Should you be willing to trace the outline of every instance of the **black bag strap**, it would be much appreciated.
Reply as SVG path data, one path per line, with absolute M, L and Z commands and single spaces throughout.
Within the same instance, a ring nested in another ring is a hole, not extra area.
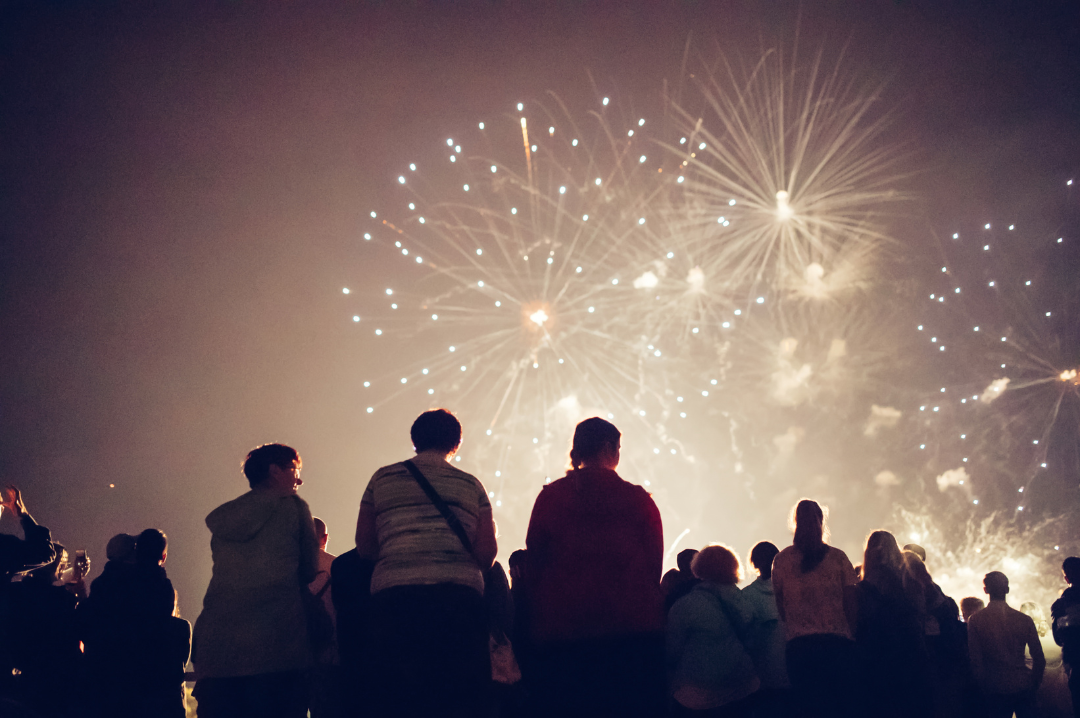
M 458 518 L 415 464 L 410 459 L 402 462 L 409 471 L 431 501 L 439 511 L 457 536 L 468 553 L 479 566 L 480 564 L 475 555 L 472 544 L 463 526 Z

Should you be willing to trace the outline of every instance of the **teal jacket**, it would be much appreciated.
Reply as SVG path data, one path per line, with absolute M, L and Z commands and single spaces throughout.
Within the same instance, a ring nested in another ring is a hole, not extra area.
M 754 616 L 752 607 L 736 586 L 702 582 L 687 595 L 676 602 L 669 613 L 667 631 L 667 660 L 672 690 L 674 694 L 684 687 L 690 686 L 716 694 L 718 705 L 743 698 L 758 688 L 759 684 L 752 658 L 746 646 L 751 639 L 751 629 Z

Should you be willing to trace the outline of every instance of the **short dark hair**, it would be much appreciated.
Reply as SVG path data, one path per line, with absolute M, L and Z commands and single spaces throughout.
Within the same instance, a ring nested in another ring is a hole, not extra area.
M 511 553 L 508 560 L 508 564 L 512 568 L 524 566 L 527 561 L 527 550 L 519 549 Z
M 249 452 L 243 464 L 243 472 L 252 488 L 263 483 L 269 478 L 269 466 L 274 465 L 284 468 L 290 466 L 294 461 L 300 464 L 301 460 L 297 451 L 291 447 L 278 443 L 267 443 L 259 446 Z
M 692 574 L 691 568 L 692 562 L 699 550 L 690 548 L 679 552 L 676 558 L 676 563 L 679 571 L 684 571 Z
M 592 417 L 577 424 L 574 435 L 572 448 L 570 454 L 571 464 L 575 469 L 580 468 L 582 464 L 598 457 L 607 445 L 612 444 L 618 447 L 621 437 L 621 432 L 611 423 L 598 417 Z
M 424 451 L 432 449 L 447 453 L 454 451 L 460 446 L 462 434 L 461 424 L 453 413 L 445 409 L 440 408 L 424 412 L 414 421 L 410 430 L 410 435 L 415 449 L 418 453 Z
M 1080 557 L 1073 556 L 1065 559 L 1062 565 L 1062 571 L 1068 579 L 1070 583 L 1080 581 Z
M 150 528 L 141 532 L 136 539 L 136 562 L 140 564 L 156 564 L 166 552 L 167 546 L 167 537 L 165 533 L 157 529 Z
M 762 577 L 766 579 L 771 577 L 773 560 L 779 552 L 779 548 L 772 543 L 767 541 L 763 541 L 756 544 L 752 549 L 749 556 L 749 561 L 759 572 Z

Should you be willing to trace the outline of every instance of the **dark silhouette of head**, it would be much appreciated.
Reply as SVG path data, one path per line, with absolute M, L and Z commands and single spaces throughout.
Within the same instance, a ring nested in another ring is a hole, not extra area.
M 1065 580 L 1071 585 L 1076 585 L 1080 578 L 1080 557 L 1073 556 L 1065 559 L 1062 565 L 1062 570 Z
M 1004 601 L 1009 591 L 1009 581 L 1006 575 L 998 571 L 994 571 L 984 575 L 984 589 L 991 601 L 999 600 Z
M 963 619 L 966 623 L 970 616 L 985 607 L 985 603 L 981 598 L 970 596 L 962 599 L 960 603 L 960 608 Z
M 903 567 L 903 556 L 895 538 L 889 531 L 878 530 L 871 533 L 867 538 L 862 566 L 863 579 L 868 579 L 874 582 L 890 578 L 901 579 Z
M 598 417 L 592 417 L 577 424 L 574 435 L 570 457 L 572 468 L 577 469 L 598 459 L 607 452 L 614 451 L 617 457 L 620 445 L 621 433 L 612 423 Z
M 511 553 L 508 559 L 509 574 L 513 581 L 517 581 L 526 575 L 527 552 L 523 549 L 518 549 Z
M 325 550 L 329 538 L 327 526 L 321 518 L 315 517 L 313 519 L 317 544 L 321 550 Z
M 794 507 L 792 519 L 794 526 L 794 535 L 793 544 L 802 554 L 801 569 L 803 573 L 811 571 L 817 567 L 828 553 L 828 546 L 824 543 L 827 537 L 826 514 L 820 505 L 815 501 L 808 499 L 803 499 Z
M 691 575 L 692 573 L 691 566 L 694 558 L 699 552 L 695 549 L 686 549 L 677 553 L 677 566 L 679 571 Z
M 767 541 L 763 541 L 756 544 L 752 549 L 749 558 L 750 562 L 755 568 L 763 579 L 771 579 L 773 561 L 779 550 L 775 545 Z
M 136 537 L 122 533 L 111 538 L 107 544 L 106 551 L 106 557 L 108 561 L 116 561 L 122 563 L 134 563 L 136 550 Z
M 243 464 L 243 472 L 252 488 L 264 484 L 269 478 L 271 465 L 284 469 L 290 468 L 295 461 L 298 467 L 301 463 L 300 456 L 296 450 L 286 445 L 277 443 L 263 444 L 249 452 Z
M 741 577 L 741 569 L 739 560 L 735 553 L 727 547 L 722 545 L 712 545 L 706 547 L 697 553 L 692 562 L 692 569 L 694 576 L 704 581 L 716 583 L 733 585 L 738 583 Z
M 167 555 L 167 538 L 163 531 L 150 528 L 140 533 L 136 540 L 136 562 L 141 565 L 159 565 L 165 562 Z
M 915 554 L 925 563 L 927 555 L 925 549 L 921 546 L 917 544 L 911 543 L 912 544 L 907 544 L 903 547 L 903 551 L 909 551 Z
M 453 413 L 445 409 L 435 409 L 423 413 L 413 422 L 410 433 L 414 448 L 417 453 L 433 450 L 446 454 L 456 452 L 460 445 L 462 437 L 462 429 L 460 423 Z

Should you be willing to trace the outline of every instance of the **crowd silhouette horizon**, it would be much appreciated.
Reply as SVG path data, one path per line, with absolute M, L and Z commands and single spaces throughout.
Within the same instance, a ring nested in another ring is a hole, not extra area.
M 326 551 L 330 530 L 300 496 L 302 460 L 296 448 L 271 442 L 250 450 L 241 467 L 250 489 L 206 516 L 214 571 L 194 626 L 179 615 L 177 595 L 167 575 L 168 538 L 155 527 L 109 539 L 103 571 L 87 586 L 90 560 L 84 551 L 70 552 L 32 518 L 17 487 L 0 491 L 0 512 L 16 519 L 23 537 L 0 532 L 0 716 L 15 718 L 183 718 L 361 718 L 553 718 L 574 717 L 649 718 L 862 718 L 1080 716 L 1080 557 L 1068 557 L 1061 566 L 1065 588 L 1049 610 L 1033 602 L 1009 606 L 1010 580 L 999 570 L 983 576 L 984 596 L 950 597 L 934 582 L 926 550 L 879 529 L 868 534 L 858 566 L 829 542 L 829 509 L 811 498 L 799 500 L 790 513 L 791 545 L 756 542 L 743 559 L 733 547 L 719 543 L 679 552 L 676 567 L 663 574 L 664 542 L 661 515 L 648 490 L 620 477 L 621 434 L 615 424 L 595 416 L 575 426 L 567 475 L 544 485 L 533 505 L 524 546 L 510 553 L 506 570 L 497 560 L 498 534 L 488 493 L 480 480 L 451 463 L 463 440 L 461 424 L 451 411 L 437 408 L 420 414 L 409 429 L 415 455 L 374 471 L 359 505 L 354 547 L 336 557 Z M 1062 653 L 1048 662 L 1041 639 L 1049 634 Z

